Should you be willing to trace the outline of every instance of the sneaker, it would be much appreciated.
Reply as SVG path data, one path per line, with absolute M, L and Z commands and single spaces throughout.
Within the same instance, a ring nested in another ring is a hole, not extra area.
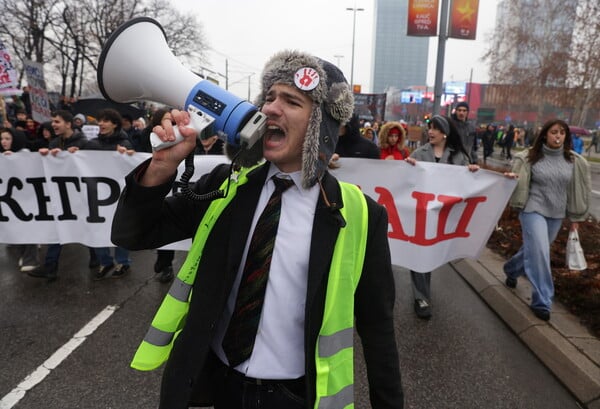
M 49 263 L 51 264 L 46 264 L 41 268 L 37 268 L 33 270 L 27 272 L 28 275 L 35 278 L 46 278 L 50 282 L 57 280 L 57 263 Z
M 40 267 L 39 265 L 35 265 L 27 263 L 20 266 L 20 271 L 23 272 L 30 272 L 39 269 Z
M 96 268 L 100 266 L 100 264 L 97 258 L 95 257 L 90 257 L 90 259 L 88 265 L 89 268 L 92 269 Z
M 530 308 L 536 317 L 544 321 L 549 321 L 550 319 L 550 312 L 547 310 L 539 308 L 531 307 L 530 305 Z
M 115 270 L 111 276 L 111 278 L 121 278 L 125 275 L 130 271 L 130 266 L 128 265 L 118 264 Z
M 420 299 L 418 299 L 414 301 L 414 309 L 417 316 L 418 317 L 422 319 L 428 319 L 432 316 L 431 309 L 429 304 L 426 300 Z
M 167 283 L 171 281 L 174 277 L 173 269 L 170 265 L 166 267 L 165 267 L 160 271 L 160 275 L 157 279 L 162 283 Z
M 114 264 L 112 262 L 110 265 L 106 265 L 104 266 L 100 265 L 98 270 L 92 279 L 96 280 L 100 280 L 104 279 L 109 272 L 114 268 Z
M 89 259 L 88 266 L 91 270 L 92 269 L 99 267 L 100 265 L 99 259 L 97 257 L 95 251 L 92 247 L 88 247 L 89 255 L 90 258 Z
M 506 286 L 512 289 L 516 288 L 517 286 L 517 278 L 507 277 L 505 281 Z

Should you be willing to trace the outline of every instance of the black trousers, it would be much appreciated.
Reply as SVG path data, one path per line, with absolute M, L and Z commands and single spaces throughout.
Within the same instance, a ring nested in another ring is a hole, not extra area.
M 304 377 L 292 380 L 266 380 L 251 378 L 247 377 L 231 368 L 226 367 L 224 372 L 225 374 L 220 384 L 215 388 L 214 407 L 216 409 L 305 409 L 305 388 L 306 386 Z

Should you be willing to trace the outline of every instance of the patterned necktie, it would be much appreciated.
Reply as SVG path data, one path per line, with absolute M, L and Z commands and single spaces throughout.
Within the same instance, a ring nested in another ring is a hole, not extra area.
M 279 222 L 281 207 L 281 194 L 294 184 L 292 180 L 273 177 L 275 189 L 257 222 L 250 244 L 233 314 L 223 340 L 222 346 L 231 367 L 235 367 L 249 358 L 252 352 L 259 323 L 263 304 L 275 240 Z

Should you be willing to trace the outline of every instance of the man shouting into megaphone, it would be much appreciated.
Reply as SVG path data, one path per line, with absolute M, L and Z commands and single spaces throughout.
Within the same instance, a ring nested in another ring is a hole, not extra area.
M 344 76 L 334 65 L 303 52 L 285 51 L 275 55 L 267 62 L 262 75 L 262 90 L 256 102 L 267 119 L 263 139 L 249 149 L 225 146 L 233 166 L 219 165 L 190 187 L 197 195 L 221 189 L 225 196 L 211 201 L 193 201 L 180 196 L 166 197 L 176 179 L 177 167 L 196 146 L 196 131 L 190 127 L 189 112 L 174 110 L 171 115 L 184 141 L 158 151 L 126 177 L 126 182 L 113 223 L 112 242 L 132 250 L 152 249 L 193 236 L 194 240 L 187 257 L 131 364 L 139 370 L 153 370 L 166 361 L 161 391 L 160 408 L 171 409 L 213 405 L 216 409 L 247 408 L 342 408 L 354 403 L 353 340 L 355 329 L 361 338 L 367 365 L 371 404 L 374 409 L 403 408 L 403 397 L 393 319 L 395 288 L 387 237 L 388 221 L 385 209 L 353 185 L 336 180 L 326 169 L 337 142 L 339 127 L 349 120 L 353 111 L 353 96 Z M 163 142 L 176 140 L 173 125 L 168 120 L 153 130 Z

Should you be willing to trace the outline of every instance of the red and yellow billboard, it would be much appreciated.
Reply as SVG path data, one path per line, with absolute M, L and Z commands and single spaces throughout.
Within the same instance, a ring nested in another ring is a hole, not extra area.
M 452 0 L 450 10 L 449 32 L 449 37 L 453 38 L 474 40 L 476 37 L 477 22 L 478 12 L 479 0 Z
M 438 26 L 438 22 L 439 0 L 409 0 L 408 5 L 408 12 L 407 35 L 412 36 L 437 36 Z

